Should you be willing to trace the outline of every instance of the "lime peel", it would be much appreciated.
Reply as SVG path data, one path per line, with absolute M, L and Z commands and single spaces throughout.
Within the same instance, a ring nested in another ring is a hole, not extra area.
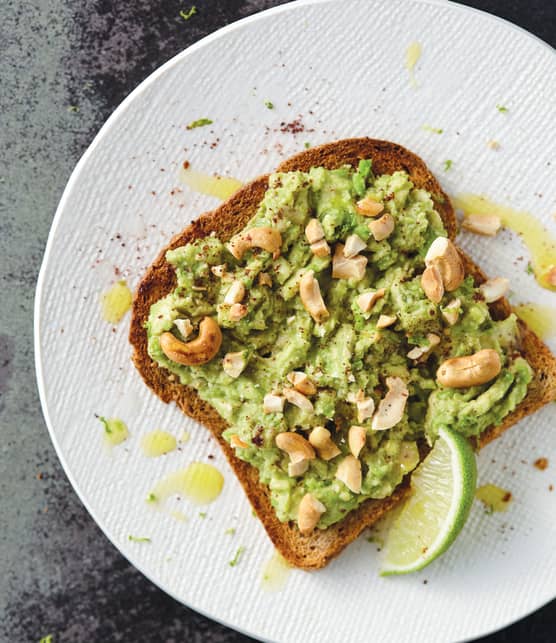
M 473 502 L 476 487 L 477 471 L 474 453 L 468 441 L 461 435 L 448 429 L 441 429 L 434 447 L 411 477 L 412 492 L 395 520 L 387 537 L 384 561 L 380 574 L 384 576 L 410 573 L 424 568 L 448 549 L 464 526 Z

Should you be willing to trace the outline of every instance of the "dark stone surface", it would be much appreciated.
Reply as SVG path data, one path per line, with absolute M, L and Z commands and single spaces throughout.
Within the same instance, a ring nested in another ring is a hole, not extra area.
M 203 641 L 226 642 L 250 640 L 181 606 L 151 584 L 121 557 L 92 521 L 70 487 L 53 450 L 42 418 L 34 379 L 32 321 L 34 287 L 52 216 L 71 170 L 104 121 L 123 98 L 158 66 L 199 38 L 232 21 L 279 3 L 269 0 L 200 1 L 198 14 L 186 22 L 178 14 L 190 5 L 176 0 L 38 0 L 7 2 L 0 3 L 0 48 L 2 52 L 2 79 L 0 87 L 0 147 L 2 154 L 0 173 L 0 423 L 1 430 L 0 461 L 1 530 L 0 535 L 0 641 L 34 642 L 51 632 L 56 643 L 79 641 Z M 465 3 L 510 19 L 556 46 L 556 3 L 543 0 L 477 0 Z M 523 621 L 484 640 L 493 643 L 525 640 L 534 643 L 556 640 L 556 603 L 552 603 Z

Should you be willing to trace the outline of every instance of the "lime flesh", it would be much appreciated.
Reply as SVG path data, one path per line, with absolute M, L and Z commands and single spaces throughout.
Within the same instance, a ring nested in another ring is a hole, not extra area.
M 411 493 L 393 524 L 387 537 L 381 575 L 405 574 L 423 569 L 448 549 L 464 526 L 474 498 L 477 475 L 475 456 L 469 443 L 462 435 L 442 428 L 432 450 L 411 476 Z

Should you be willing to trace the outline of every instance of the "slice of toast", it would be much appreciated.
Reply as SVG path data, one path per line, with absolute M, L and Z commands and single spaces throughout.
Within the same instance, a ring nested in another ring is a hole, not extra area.
M 324 530 L 316 530 L 308 536 L 301 535 L 295 522 L 283 523 L 278 520 L 271 504 L 268 488 L 259 482 L 258 469 L 239 459 L 221 435 L 228 426 L 212 406 L 200 399 L 194 389 L 177 383 L 168 371 L 152 361 L 147 352 L 147 335 L 144 327 L 151 305 L 174 289 L 176 282 L 174 270 L 165 260 L 166 251 L 214 233 L 225 241 L 242 229 L 254 215 L 268 185 L 268 174 L 246 185 L 213 211 L 202 215 L 177 236 L 162 250 L 141 281 L 134 296 L 130 334 L 130 341 L 134 348 L 133 361 L 147 385 L 166 403 L 174 401 L 182 411 L 208 428 L 220 445 L 274 545 L 291 565 L 307 569 L 321 568 L 337 555 L 364 530 L 383 516 L 405 496 L 409 488 L 407 479 L 386 499 L 365 501 L 342 520 Z M 457 230 L 456 219 L 449 199 L 421 159 L 401 146 L 390 142 L 365 138 L 338 141 L 307 150 L 285 161 L 278 167 L 278 171 L 307 170 L 316 165 L 332 169 L 347 164 L 356 165 L 361 158 L 373 159 L 373 171 L 377 174 L 391 173 L 397 170 L 405 170 L 417 187 L 426 189 L 432 194 L 450 238 L 454 239 Z M 535 375 L 527 396 L 515 410 L 505 418 L 501 425 L 487 429 L 476 442 L 479 448 L 497 437 L 510 426 L 556 397 L 556 359 L 536 335 L 520 322 L 523 353 L 533 368 Z M 484 274 L 469 258 L 462 254 L 467 272 L 479 283 L 485 280 Z M 504 300 L 493 305 L 493 314 L 498 318 L 505 318 L 511 312 L 508 302 Z

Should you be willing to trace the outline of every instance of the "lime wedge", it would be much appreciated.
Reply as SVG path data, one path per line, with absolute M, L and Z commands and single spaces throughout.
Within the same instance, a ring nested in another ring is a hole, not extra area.
M 380 575 L 406 574 L 422 569 L 446 551 L 454 541 L 464 525 L 474 499 L 477 475 L 475 455 L 468 441 L 458 433 L 442 428 L 432 450 L 411 476 L 411 493 L 391 527 L 386 539 L 384 560 Z

